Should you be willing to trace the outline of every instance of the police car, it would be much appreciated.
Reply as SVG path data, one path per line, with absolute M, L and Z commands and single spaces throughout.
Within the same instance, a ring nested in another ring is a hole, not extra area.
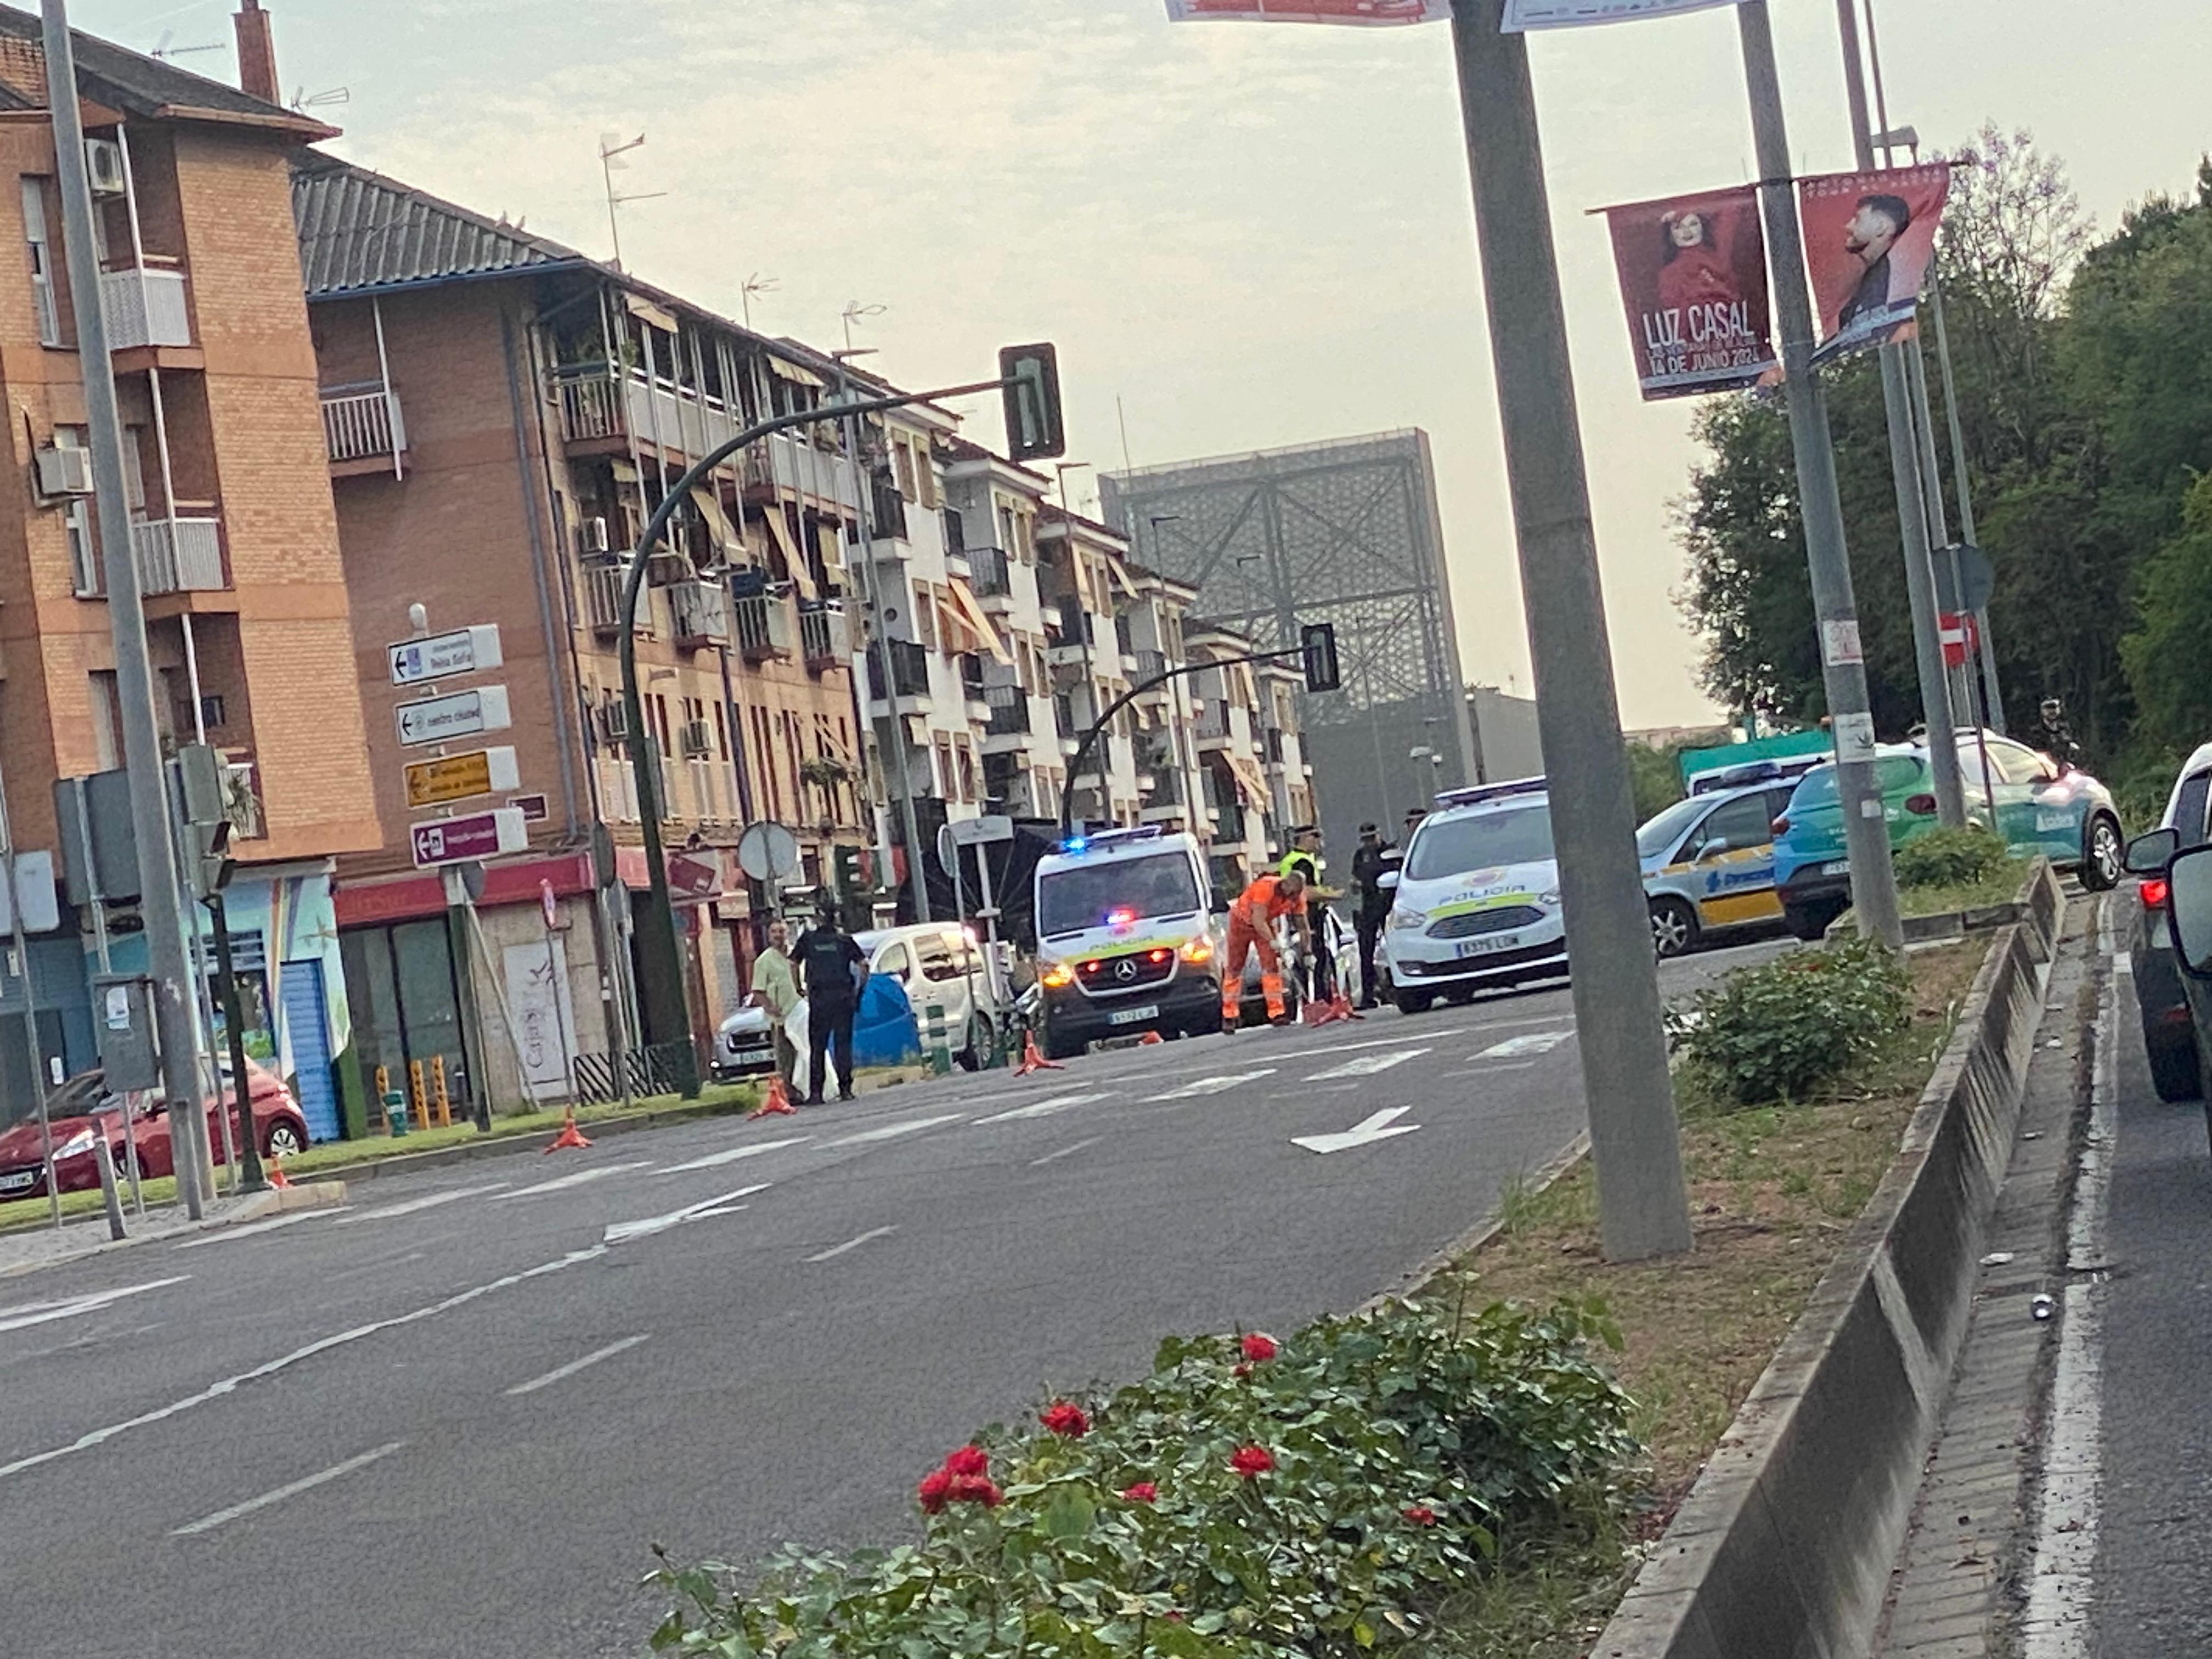
M 1479 989 L 1565 975 L 1567 960 L 1548 796 L 1543 778 L 1446 791 L 1416 830 L 1398 872 L 1383 875 L 1380 884 L 1394 896 L 1380 952 L 1397 1007 L 1407 1014 L 1425 1012 L 1439 995 L 1467 1000 Z
M 1043 1001 L 1046 1054 L 1055 1060 L 1081 1054 L 1092 1040 L 1154 1031 L 1170 1036 L 1218 1032 L 1222 1025 L 1217 940 L 1204 854 L 1191 836 L 1152 826 L 1072 837 L 1037 862 L 1033 886 L 1039 979 Z
M 1662 959 L 1682 954 L 1708 934 L 1780 921 L 1783 910 L 1776 890 L 1772 822 L 1785 808 L 1800 776 L 1823 758 L 1814 755 L 1798 763 L 1755 763 L 1702 776 L 1692 785 L 1698 793 L 1660 811 L 1638 830 L 1637 847 L 1650 905 L 1655 950 Z

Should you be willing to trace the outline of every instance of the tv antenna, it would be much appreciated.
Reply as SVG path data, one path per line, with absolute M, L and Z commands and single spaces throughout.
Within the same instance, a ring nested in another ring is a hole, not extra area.
M 764 295 L 776 292 L 780 287 L 780 279 L 756 272 L 747 276 L 741 287 L 744 325 L 750 331 L 751 327 L 750 308 L 752 299 L 757 295 Z
M 602 161 L 613 251 L 613 263 L 618 270 L 622 267 L 617 209 L 623 204 L 665 197 L 668 191 L 617 193 L 612 177 L 613 171 L 628 169 L 629 163 L 621 158 L 643 146 L 647 139 L 643 133 L 625 142 L 618 132 L 602 132 L 599 141 L 599 155 Z
M 149 56 L 158 60 L 166 61 L 180 56 L 222 50 L 222 42 L 178 46 L 171 45 L 175 31 L 172 28 L 164 30 L 158 43 L 149 52 Z
M 296 90 L 291 106 L 295 111 L 303 112 L 316 108 L 348 105 L 350 100 L 349 88 L 341 86 L 307 94 L 303 88 Z

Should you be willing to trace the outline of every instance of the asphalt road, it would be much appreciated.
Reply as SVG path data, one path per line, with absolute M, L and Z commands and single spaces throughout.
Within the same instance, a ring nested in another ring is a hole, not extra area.
M 2212 1653 L 2212 1553 L 2203 1547 L 2205 1508 L 2212 1481 L 2212 1151 L 2203 1106 L 2160 1103 L 2148 1079 L 2131 983 L 2124 973 L 2118 981 L 2118 1143 L 2110 1188 L 2106 1237 L 2112 1273 L 2105 1291 L 2102 1318 L 2103 1519 L 2094 1587 L 2094 1652 L 2105 1659 L 2173 1659 L 2177 1655 Z
M 792 1118 L 686 1124 L 551 1157 L 519 1154 L 357 1186 L 350 1206 L 132 1249 L 0 1283 L 0 1652 L 26 1659 L 94 1655 L 125 1659 L 589 1659 L 637 1653 L 659 1605 L 636 1588 L 652 1543 L 742 1561 L 789 1539 L 850 1545 L 906 1533 L 913 1480 L 977 1425 L 1019 1413 L 1047 1388 L 1139 1375 L 1165 1332 L 1290 1326 L 1385 1291 L 1483 1218 L 1505 1181 L 1554 1157 L 1584 1127 L 1569 998 L 1557 988 L 1316 1030 L 1269 1030 L 1097 1054 L 1030 1079 L 999 1073 L 902 1088 Z M 1774 946 L 1757 945 L 1668 965 L 1670 995 Z M 1367 1141 L 1321 1152 L 1295 1139 L 1341 1134 L 1383 1112 Z

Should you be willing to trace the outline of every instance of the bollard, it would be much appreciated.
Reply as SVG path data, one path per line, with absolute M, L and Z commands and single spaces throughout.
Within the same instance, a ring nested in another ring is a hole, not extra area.
M 436 1121 L 440 1127 L 451 1127 L 452 1116 L 445 1057 L 441 1052 L 434 1057 L 432 1097 L 434 1101 Z
M 374 1067 L 373 1077 L 373 1085 L 375 1097 L 380 1104 L 387 1102 L 391 1091 L 390 1068 L 387 1065 L 380 1064 Z M 390 1132 L 387 1113 L 386 1133 Z
M 112 1150 L 103 1134 L 95 1139 L 94 1148 L 102 1194 L 112 1240 L 120 1241 L 125 1237 L 125 1219 Z
M 939 1077 L 948 1075 L 953 1066 L 944 1009 L 941 1004 L 933 1002 L 925 1006 L 924 1044 L 926 1060 L 933 1074 Z
M 429 1102 L 426 1092 L 424 1064 L 418 1059 L 409 1061 L 410 1091 L 413 1105 L 413 1127 L 427 1131 L 431 1127 Z
M 386 1121 L 387 1133 L 393 1137 L 404 1137 L 409 1132 L 409 1117 L 406 1097 L 401 1091 L 388 1089 L 382 1093 L 381 1098 Z

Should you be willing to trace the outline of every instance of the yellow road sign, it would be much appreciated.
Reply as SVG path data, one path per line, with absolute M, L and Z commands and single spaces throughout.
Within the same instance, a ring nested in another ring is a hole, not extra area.
M 461 800 L 520 787 L 513 748 L 498 747 L 410 763 L 404 768 L 408 807 L 416 809 Z

